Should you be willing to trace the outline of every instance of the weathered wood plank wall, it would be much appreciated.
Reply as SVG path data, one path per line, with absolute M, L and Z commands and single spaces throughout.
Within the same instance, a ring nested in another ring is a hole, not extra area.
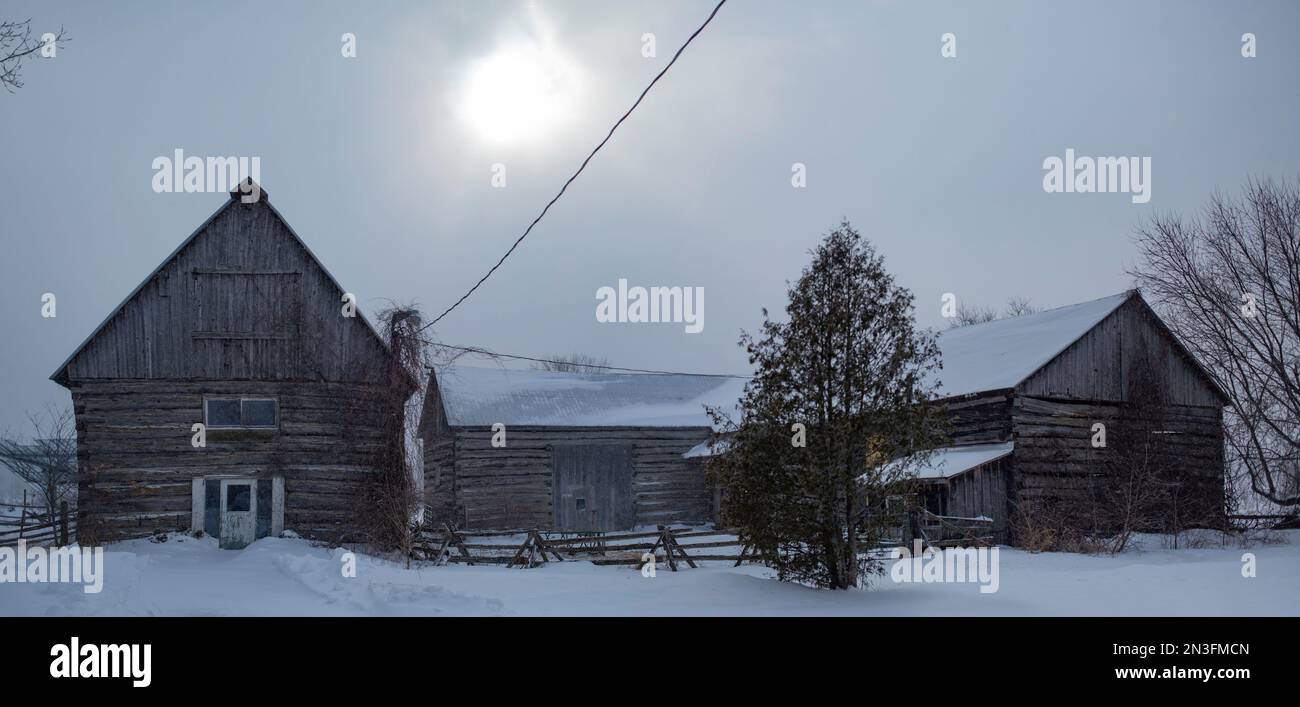
M 246 205 L 232 198 L 145 283 L 55 377 L 72 391 L 77 429 L 82 521 L 104 541 L 190 527 L 192 479 L 208 475 L 284 478 L 285 527 L 308 537 L 332 541 L 356 537 L 366 511 L 361 491 L 381 448 L 382 389 L 389 353 L 363 318 L 342 316 L 342 291 L 266 200 Z M 203 420 L 204 395 L 275 397 L 279 404 L 279 424 L 276 430 L 207 430 L 207 447 L 193 448 L 191 426 Z
M 1011 440 L 1011 414 L 1012 396 L 1011 391 L 999 391 L 960 399 L 950 399 L 944 403 L 948 411 L 951 429 L 949 433 L 952 444 L 969 444 L 1003 442 Z
M 1018 387 L 1019 394 L 1049 398 L 1101 401 L 1125 401 L 1141 361 L 1155 362 L 1155 372 L 1170 404 L 1211 407 L 1222 407 L 1222 401 L 1200 371 L 1175 343 L 1172 337 L 1140 298 L 1132 298 Z
M 191 482 L 194 477 L 217 475 L 264 478 L 284 477 L 284 526 L 306 537 L 332 541 L 357 538 L 363 513 L 362 484 L 370 473 L 383 441 L 380 414 L 366 402 L 377 390 L 366 384 L 270 382 L 81 381 L 72 386 L 78 440 L 80 521 L 99 532 L 98 542 L 149 535 L 156 530 L 182 530 L 191 526 Z M 275 397 L 279 403 L 280 424 L 277 430 L 207 430 L 206 448 L 193 448 L 191 426 L 202 421 L 204 395 L 242 395 Z
M 984 516 L 992 519 L 994 536 L 1003 541 L 1007 536 L 1010 511 L 1010 458 L 1003 458 L 986 464 L 950 479 L 947 486 L 947 506 L 945 510 L 946 515 L 969 518 Z
M 454 496 L 455 522 L 468 528 L 550 528 L 553 521 L 552 496 L 553 492 L 552 445 L 595 444 L 627 444 L 633 446 L 632 488 L 635 525 L 646 525 L 710 521 L 714 495 L 702 467 L 680 456 L 710 435 L 708 427 L 554 427 L 520 426 L 507 428 L 506 448 L 491 447 L 492 431 L 488 426 L 450 428 L 451 449 L 446 448 L 446 437 L 425 437 L 426 489 L 437 489 L 429 504 L 447 506 L 447 494 Z
M 67 366 L 68 380 L 99 379 L 256 379 L 380 381 L 386 352 L 361 318 L 341 317 L 341 292 L 266 201 L 247 205 L 232 200 L 125 305 Z
M 1022 396 L 1016 398 L 1013 418 L 1015 431 L 1014 472 L 1017 503 L 1031 499 L 1076 498 L 1089 490 L 1090 476 L 1102 472 L 1108 454 L 1114 452 L 1113 441 L 1121 413 L 1119 404 L 1066 401 Z M 1178 465 L 1182 479 L 1201 499 L 1201 510 L 1219 509 L 1222 513 L 1224 461 L 1222 409 L 1171 405 L 1162 410 L 1167 435 L 1161 439 L 1167 459 Z M 1092 425 L 1103 423 L 1110 434 L 1107 447 L 1099 448 L 1092 445 Z

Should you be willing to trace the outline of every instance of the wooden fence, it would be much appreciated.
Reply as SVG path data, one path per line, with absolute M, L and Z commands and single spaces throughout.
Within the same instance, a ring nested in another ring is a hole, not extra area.
M 639 567 L 652 556 L 675 572 L 679 563 L 697 568 L 696 561 L 732 561 L 737 565 L 745 561 L 758 559 L 732 529 L 702 530 L 661 526 L 652 531 L 605 533 L 561 533 L 536 530 L 460 531 L 444 526 L 441 531 L 423 533 L 413 551 L 414 558 L 438 563 L 503 564 L 508 567 L 534 567 L 549 561 L 587 560 L 599 565 L 634 565 Z M 726 548 L 734 548 L 730 553 L 722 552 Z M 513 542 L 522 536 L 522 542 Z
M 76 526 L 75 509 L 70 507 L 66 500 L 61 502 L 59 510 L 51 517 L 46 507 L 29 500 L 25 491 L 23 504 L 12 506 L 20 513 L 16 516 L 0 516 L 0 547 L 17 545 L 19 540 L 24 540 L 30 545 L 51 545 L 62 546 L 76 541 Z
M 655 530 L 607 533 L 561 533 L 536 530 L 462 531 L 443 525 L 441 529 L 422 531 L 412 551 L 412 558 L 435 563 L 493 564 L 531 568 L 551 561 L 586 560 L 598 565 L 633 565 L 639 568 L 652 557 L 657 564 L 667 564 L 672 571 L 677 571 L 679 562 L 695 569 L 697 561 L 730 561 L 735 567 L 745 562 L 761 561 L 762 557 L 733 529 L 701 529 L 661 526 Z M 862 549 L 862 553 L 877 553 L 910 544 L 912 537 L 919 537 L 927 546 L 992 545 L 992 521 L 984 518 L 950 518 L 922 512 L 892 535 Z
M 969 518 L 937 515 L 923 509 L 913 516 L 913 537 L 922 539 L 924 545 L 942 548 L 949 547 L 989 546 L 994 544 L 994 532 L 992 518 Z

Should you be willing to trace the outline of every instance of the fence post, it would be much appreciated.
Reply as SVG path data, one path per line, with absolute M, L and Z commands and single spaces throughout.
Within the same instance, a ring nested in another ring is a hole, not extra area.
M 68 502 L 64 500 L 60 502 L 60 546 L 68 546 L 69 540 Z
M 18 537 L 20 540 L 24 537 L 25 522 L 27 510 L 27 492 L 24 488 L 23 495 L 23 501 L 20 512 L 20 519 Z

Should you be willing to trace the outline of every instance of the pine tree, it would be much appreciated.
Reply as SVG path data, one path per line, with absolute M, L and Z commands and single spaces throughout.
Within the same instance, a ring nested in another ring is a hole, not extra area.
M 942 411 L 930 404 L 934 391 L 929 374 L 941 366 L 933 334 L 915 329 L 912 293 L 896 284 L 870 243 L 845 221 L 812 252 L 813 260 L 788 290 L 787 321 L 774 321 L 765 309 L 761 335 L 742 334 L 741 342 L 757 372 L 743 395 L 739 420 L 730 420 L 721 410 L 712 412 L 730 439 L 727 453 L 713 458 L 710 467 L 724 492 L 725 522 L 736 527 L 782 579 L 833 588 L 851 588 L 884 567 L 865 553 L 887 530 L 886 498 L 907 498 L 905 487 L 927 450 L 942 443 Z

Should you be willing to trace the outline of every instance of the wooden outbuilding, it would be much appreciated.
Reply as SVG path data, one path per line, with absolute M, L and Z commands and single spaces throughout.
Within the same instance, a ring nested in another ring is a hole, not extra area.
M 745 380 L 707 376 L 618 373 L 575 373 L 452 365 L 431 371 L 419 430 L 423 443 L 429 520 L 466 528 L 534 528 L 565 531 L 608 531 L 660 524 L 705 522 L 714 519 L 717 495 L 707 479 L 700 450 L 714 431 L 705 405 L 735 411 Z
M 1221 521 L 1224 513 L 1224 393 L 1135 290 L 1085 303 L 949 330 L 938 335 L 943 364 L 941 394 L 952 418 L 951 446 L 934 452 L 927 468 L 919 473 L 929 511 L 940 515 L 991 518 L 1001 538 L 1014 536 L 1013 513 L 1033 506 L 1068 513 L 1095 490 L 1099 474 L 1140 435 L 1160 435 L 1160 463 L 1171 469 L 1181 506 L 1164 512 L 1179 513 L 1178 524 L 1207 526 Z
M 218 537 L 224 547 L 238 547 L 288 528 L 304 536 L 333 542 L 357 537 L 365 516 L 362 493 L 392 426 L 384 423 L 390 354 L 383 340 L 359 312 L 349 315 L 343 301 L 345 292 L 273 206 L 264 190 L 256 202 L 244 204 L 238 189 L 126 297 L 50 377 L 71 392 L 76 420 L 79 479 L 79 529 L 83 542 L 100 542 L 194 528 Z

